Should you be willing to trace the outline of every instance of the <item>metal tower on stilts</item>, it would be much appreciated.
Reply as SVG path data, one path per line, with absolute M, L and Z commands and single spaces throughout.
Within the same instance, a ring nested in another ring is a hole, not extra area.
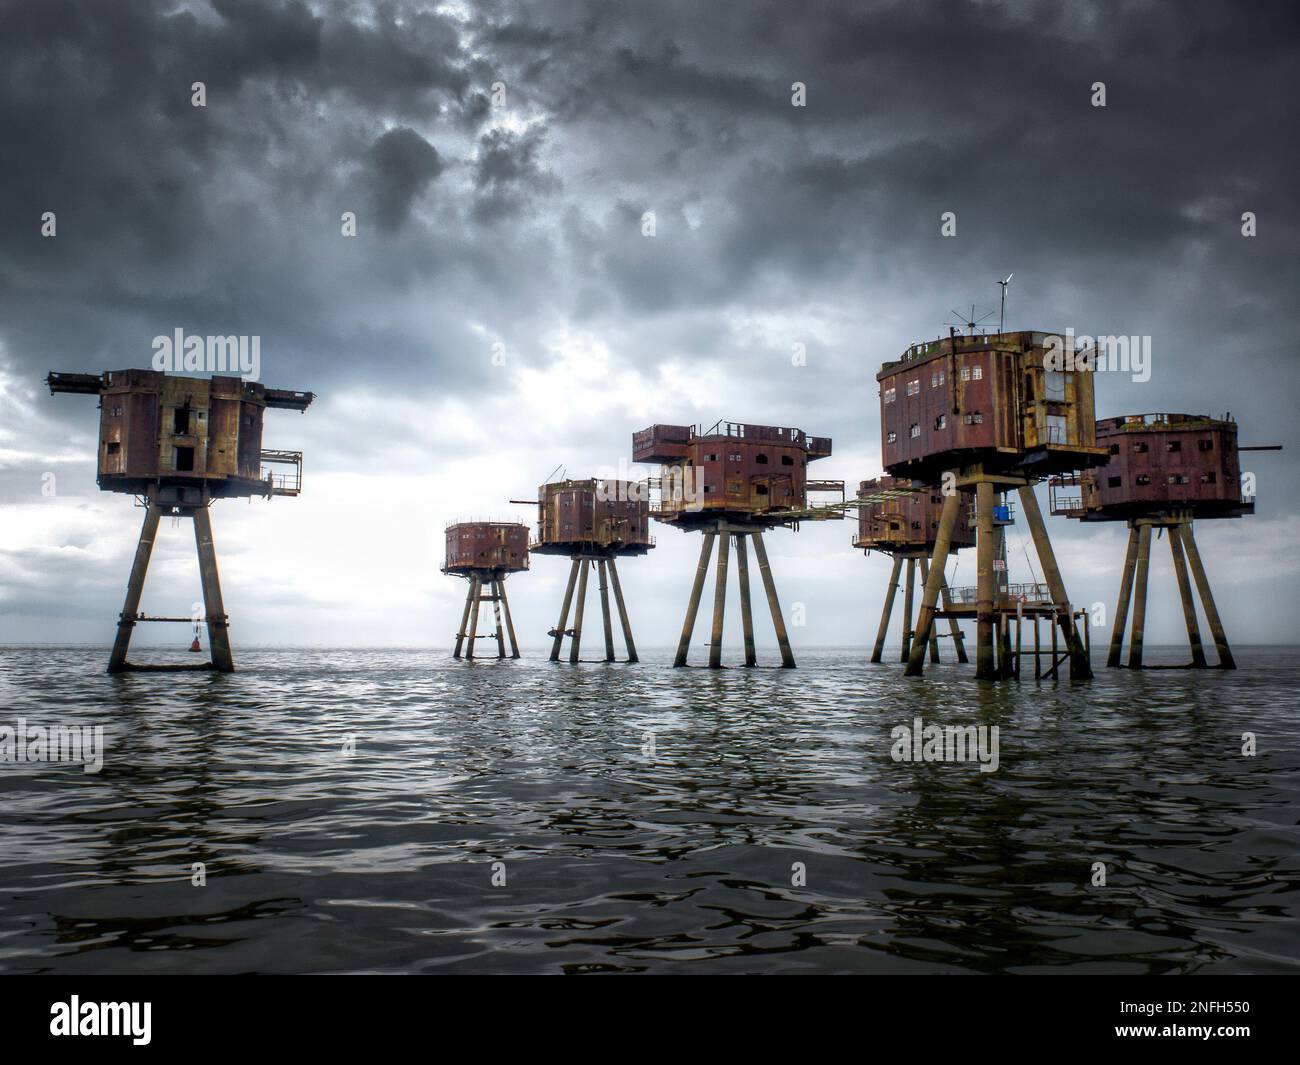
M 446 553 L 442 572 L 464 578 L 469 582 L 460 626 L 456 636 L 453 658 L 474 661 L 477 638 L 495 639 L 498 660 L 506 658 L 506 636 L 510 644 L 510 658 L 517 660 L 520 656 L 504 582 L 509 574 L 529 569 L 528 528 L 519 522 L 470 522 L 450 523 L 446 529 Z M 492 602 L 495 632 L 481 637 L 477 630 L 482 602 Z
M 1091 677 L 1085 637 L 1081 637 L 1034 491 L 1034 484 L 1048 475 L 1104 464 L 1106 450 L 1095 443 L 1092 362 L 1064 349 L 1065 334 L 1022 332 L 960 336 L 950 329 L 948 337 L 911 346 L 896 362 L 886 363 L 879 374 L 884 467 L 893 476 L 923 485 L 940 485 L 944 499 L 906 673 L 920 676 L 939 601 L 947 558 L 956 537 L 963 503 L 974 511 L 976 529 L 977 583 L 973 605 L 953 604 L 951 610 L 973 614 L 976 624 L 976 676 L 986 680 L 1019 676 L 1019 655 L 1011 651 L 1009 618 L 1047 611 L 1062 635 L 1072 680 Z M 1042 603 L 1013 596 L 995 562 L 1005 549 L 996 511 L 998 495 L 1016 490 L 1047 585 Z
M 649 533 L 649 486 L 643 482 L 589 479 L 560 481 L 543 485 L 537 490 L 539 511 L 536 540 L 530 546 L 531 553 L 559 555 L 570 558 L 572 563 L 557 625 L 548 632 L 553 641 L 549 660 L 560 661 L 565 637 L 570 638 L 568 661 L 579 662 L 589 572 L 594 569 L 598 575 L 606 662 L 616 661 L 609 595 L 611 583 L 629 664 L 639 661 L 617 567 L 617 558 L 644 555 L 655 545 Z M 569 627 L 570 607 L 574 607 L 573 626 Z
M 858 494 L 858 531 L 851 543 L 868 554 L 873 550 L 892 557 L 892 569 L 870 662 L 881 663 L 900 578 L 905 577 L 902 624 L 901 661 L 908 661 L 913 635 L 913 612 L 918 572 L 923 586 L 927 582 L 944 499 L 937 488 L 913 488 L 911 482 L 886 476 L 860 483 Z M 960 515 L 953 532 L 950 551 L 975 545 L 968 509 Z M 968 663 L 963 634 L 956 616 L 950 613 L 947 619 L 958 663 Z M 929 656 L 931 664 L 940 662 L 939 635 L 932 626 L 929 639 Z M 951 611 L 951 593 L 944 575 L 940 574 L 940 593 L 944 611 Z
M 780 650 L 783 668 L 794 668 L 795 662 L 762 534 L 778 525 L 797 529 L 801 520 L 842 519 L 842 508 L 809 506 L 809 494 L 836 494 L 843 508 L 844 482 L 807 480 L 807 463 L 831 455 L 831 439 L 810 437 L 799 429 L 720 422 L 704 433 L 691 426 L 656 425 L 633 435 L 633 460 L 662 464 L 661 476 L 650 483 L 659 494 L 650 514 L 659 521 L 704 534 L 674 666 L 685 666 L 714 546 L 718 547 L 709 653 L 709 668 L 720 668 L 731 546 L 735 544 L 746 667 L 757 664 L 750 594 L 748 544 L 752 543 Z
M 1236 669 L 1234 660 L 1193 533 L 1193 520 L 1235 518 L 1254 513 L 1254 495 L 1244 493 L 1238 452 L 1248 450 L 1279 450 L 1275 447 L 1239 448 L 1235 421 L 1188 414 L 1145 414 L 1103 419 L 1097 422 L 1096 441 L 1107 448 L 1109 463 L 1102 469 L 1054 477 L 1049 483 L 1050 511 L 1086 522 L 1126 521 L 1129 535 L 1107 658 L 1108 667 L 1122 666 L 1124 636 L 1132 606 L 1132 626 L 1129 641 L 1128 668 L 1143 668 L 1148 579 L 1153 531 L 1168 538 L 1192 659 L 1184 668 L 1208 668 L 1192 587 L 1193 580 L 1216 647 L 1219 669 Z
M 313 393 L 273 389 L 233 376 L 183 377 L 152 370 L 129 369 L 98 374 L 52 372 L 46 379 L 52 393 L 92 394 L 100 397 L 101 418 L 97 481 L 102 490 L 133 494 L 146 510 L 108 668 L 108 672 L 206 670 L 233 672 L 234 664 L 208 507 L 216 499 L 298 495 L 301 489 L 302 453 L 262 449 L 263 414 L 267 408 L 304 411 L 314 399 Z M 139 610 L 159 523 L 164 515 L 193 520 L 204 604 L 204 617 L 147 615 Z M 145 622 L 196 624 L 196 636 L 190 650 L 198 650 L 197 623 L 206 625 L 211 658 L 209 662 L 136 664 L 127 657 L 135 625 Z

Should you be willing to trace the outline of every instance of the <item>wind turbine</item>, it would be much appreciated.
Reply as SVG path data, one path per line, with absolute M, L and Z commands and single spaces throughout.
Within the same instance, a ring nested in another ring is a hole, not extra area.
M 999 328 L 999 334 L 1003 332 L 1004 327 L 1005 309 L 1005 304 L 1007 291 L 1011 278 L 1014 276 L 1012 272 L 1006 279 L 997 282 L 1001 288 L 1001 306 Z

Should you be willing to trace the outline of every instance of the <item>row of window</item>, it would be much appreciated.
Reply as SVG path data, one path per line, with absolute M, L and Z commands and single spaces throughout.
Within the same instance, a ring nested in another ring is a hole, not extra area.
M 962 381 L 973 380 L 981 380 L 983 375 L 983 369 L 981 365 L 971 367 L 962 367 L 961 376 Z M 909 396 L 920 394 L 921 386 L 921 378 L 916 378 L 907 382 L 905 388 L 905 394 Z M 946 372 L 941 370 L 931 374 L 930 388 L 941 387 L 946 381 Z M 895 386 L 885 390 L 883 397 L 885 404 L 895 402 L 897 397 Z
M 1170 474 L 1167 479 L 1167 483 L 1171 485 L 1183 485 L 1191 483 L 1189 476 L 1181 474 Z M 1217 484 L 1216 472 L 1208 472 L 1201 475 L 1199 480 L 1201 484 Z M 1136 486 L 1146 486 L 1151 484 L 1151 476 L 1144 474 L 1140 474 L 1135 477 Z M 1113 488 L 1122 487 L 1122 476 L 1109 476 L 1108 481 L 1108 487 Z
M 963 420 L 965 425 L 983 424 L 982 412 L 976 412 L 964 413 Z M 941 430 L 947 428 L 946 415 L 939 415 L 934 422 L 934 429 Z M 909 428 L 909 437 L 914 438 L 920 437 L 920 428 L 919 423 L 912 423 Z M 897 433 L 891 430 L 887 432 L 886 439 L 887 444 L 897 442 Z
M 780 458 L 780 464 L 784 466 L 794 466 L 794 457 L 784 453 Z M 719 453 L 707 453 L 702 456 L 702 461 L 713 462 L 719 461 Z M 769 458 L 765 453 L 760 453 L 755 456 L 755 464 L 769 464 Z M 729 453 L 726 461 L 737 463 L 742 462 L 742 455 L 738 453 Z
M 1177 453 L 1182 451 L 1180 440 L 1166 441 L 1166 453 Z M 1203 439 L 1198 441 L 1198 451 L 1207 452 L 1214 450 L 1212 439 Z M 1144 441 L 1136 441 L 1133 446 L 1134 453 L 1149 453 L 1149 443 Z M 1113 455 L 1120 453 L 1120 444 L 1112 443 L 1109 447 L 1109 453 Z

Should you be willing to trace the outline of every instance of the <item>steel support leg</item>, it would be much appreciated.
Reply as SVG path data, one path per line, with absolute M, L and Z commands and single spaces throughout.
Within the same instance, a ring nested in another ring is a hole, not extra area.
M 709 661 L 709 668 L 721 668 L 721 657 L 728 575 L 729 570 L 731 534 L 727 532 L 721 532 L 717 562 Z
M 874 664 L 882 661 L 883 651 L 899 581 L 903 560 L 901 556 L 895 555 L 893 559 L 890 580 L 886 593 L 875 643 L 870 660 Z
M 564 636 L 567 629 L 570 608 L 578 577 L 578 571 L 581 564 L 580 560 L 574 558 L 562 604 L 561 614 L 556 630 L 550 655 L 550 662 L 558 661 L 561 653 Z
M 213 668 L 220 672 L 233 672 L 235 668 L 229 640 L 228 619 L 224 610 L 209 512 L 206 507 L 199 507 L 193 511 L 193 518 L 205 609 L 207 616 L 207 628 Z
M 622 592 L 615 559 L 611 557 L 608 561 L 608 568 L 614 591 L 616 606 L 618 611 L 628 656 L 627 662 L 634 663 L 638 661 L 629 618 Z
M 1113 624 L 1107 663 L 1108 668 L 1121 666 L 1123 638 L 1127 622 L 1137 561 L 1139 538 L 1139 531 L 1136 524 L 1131 523 L 1120 589 Z
M 1019 488 L 1019 498 L 1030 529 L 1049 590 L 1058 609 L 1058 617 L 1070 654 L 1070 676 L 1072 680 L 1090 679 L 1093 675 L 1087 652 L 1075 627 L 1072 609 L 1051 544 L 1037 499 L 1031 485 Z
M 1236 669 L 1235 660 L 1230 650 L 1226 636 L 1201 559 L 1193 534 L 1192 524 L 1189 523 L 1181 529 L 1181 538 L 1187 557 L 1215 643 L 1220 663 L 1220 669 Z
M 500 589 L 500 580 L 494 577 L 491 581 L 490 586 L 492 595 L 493 613 L 495 625 L 495 637 L 497 645 L 499 659 L 505 659 L 505 647 L 503 619 Z
M 1197 668 L 1206 668 L 1207 662 L 1199 629 L 1195 605 L 1183 550 L 1180 526 L 1171 524 L 1168 529 L 1170 546 L 1192 657 L 1192 665 Z
M 608 590 L 607 561 L 602 559 L 597 562 L 599 569 L 598 573 L 606 656 L 606 662 L 615 662 L 614 644 Z
M 570 647 L 570 663 L 578 663 L 580 659 L 580 648 L 586 595 L 587 591 L 588 573 L 590 567 L 589 560 L 580 560 L 579 577 L 573 634 Z
M 692 589 L 673 667 L 686 666 L 691 636 L 693 632 L 714 540 L 719 533 L 711 531 L 705 533 Z
M 756 666 L 756 653 L 753 624 L 746 538 L 745 534 L 735 535 L 735 545 L 737 557 L 739 591 L 746 667 Z
M 961 493 L 955 492 L 945 497 L 933 554 L 923 592 L 920 612 L 917 624 L 917 637 L 921 641 L 919 645 L 914 640 L 904 674 L 911 676 L 922 676 L 924 665 L 924 649 L 932 627 L 935 608 L 939 593 L 939 585 L 943 581 L 952 537 L 961 503 Z
M 929 639 L 929 659 L 932 664 L 936 664 L 940 662 L 939 646 L 937 633 L 932 621 L 930 626 Z M 920 574 L 923 586 L 929 582 L 929 568 L 928 561 L 922 557 L 919 561 Z
M 1132 630 L 1130 638 L 1129 669 L 1142 669 L 1144 635 L 1149 571 L 1150 544 L 1153 527 L 1149 524 L 1141 524 L 1139 532 L 1139 542 L 1136 566 Z
M 511 648 L 511 659 L 518 659 L 520 655 L 508 600 L 505 589 L 504 576 L 498 579 L 498 592 L 504 617 Z
M 455 659 L 460 659 L 468 628 L 473 599 L 474 581 L 472 577 L 468 582 L 464 608 L 453 655 Z
M 116 673 L 125 671 L 128 650 L 140 602 L 160 518 L 160 511 L 152 501 L 146 510 L 129 579 L 128 585 L 107 672 Z
M 756 556 L 763 581 L 781 653 L 783 668 L 794 668 L 796 664 L 790 644 L 762 536 L 760 530 L 752 533 Z
M 977 486 L 977 679 L 996 679 L 994 644 L 994 614 L 995 576 L 993 565 L 996 549 L 993 513 L 994 486 L 989 481 L 980 481 Z
M 905 663 L 909 660 L 910 651 L 914 635 L 913 623 L 914 589 L 916 566 L 916 559 L 909 556 L 906 561 L 905 587 L 903 605 L 903 624 L 901 654 L 900 660 Z
M 481 599 L 481 579 L 475 575 L 471 580 L 471 589 L 472 605 L 470 629 L 467 635 L 468 641 L 466 655 L 466 659 L 473 660 L 476 641 Z

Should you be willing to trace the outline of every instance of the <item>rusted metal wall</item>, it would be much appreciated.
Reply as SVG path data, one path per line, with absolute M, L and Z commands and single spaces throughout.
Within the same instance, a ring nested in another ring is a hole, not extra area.
M 498 569 L 512 571 L 527 569 L 529 564 L 529 531 L 527 526 L 519 523 L 475 522 L 462 522 L 447 526 L 444 572 L 457 572 L 475 569 Z
M 807 463 L 832 454 L 831 438 L 809 437 L 800 429 L 721 422 L 706 433 L 691 427 L 657 425 L 634 435 L 633 451 L 636 461 L 657 461 L 663 463 L 662 479 L 666 482 L 677 477 L 692 490 L 690 498 L 673 500 L 665 493 L 658 516 L 664 521 L 687 520 L 693 516 L 758 516 L 767 511 L 795 509 L 807 506 Z
M 1093 473 L 1096 480 L 1095 509 L 1120 517 L 1163 510 L 1190 510 L 1201 516 L 1250 512 L 1254 507 L 1242 502 L 1236 422 L 1183 414 L 1129 415 L 1101 420 L 1097 427 L 1098 442 L 1108 449 L 1109 464 Z
M 1044 364 L 1050 333 L 1019 332 L 980 337 L 950 337 L 909 349 L 903 359 L 885 365 L 877 376 L 880 387 L 883 466 L 889 474 L 936 482 L 943 470 L 978 461 L 988 470 L 1018 470 L 1022 459 L 1031 453 L 1040 453 L 1033 472 L 1041 474 L 1086 468 L 1104 460 L 1095 440 L 1093 372 L 1085 368 L 1048 370 Z
M 263 415 L 267 405 L 264 386 L 233 376 L 194 378 L 148 370 L 132 369 L 106 372 L 99 380 L 101 414 L 98 471 L 101 489 L 142 494 L 150 484 L 175 483 L 187 485 L 201 483 L 213 497 L 262 495 L 270 490 L 261 473 Z M 86 391 L 93 386 L 93 376 L 54 374 L 52 387 L 59 391 Z M 311 393 L 276 393 L 285 397 L 278 405 L 303 411 L 313 398 Z M 63 387 L 64 380 L 76 378 L 77 387 Z M 87 377 L 91 384 L 82 389 L 81 377 Z
M 884 551 L 931 550 L 934 545 L 942 512 L 944 497 L 937 488 L 927 488 L 921 491 L 882 500 L 859 508 L 858 531 L 853 543 L 857 547 Z M 963 498 L 950 544 L 952 550 L 975 545 L 975 530 L 971 523 L 972 515 L 968 500 Z M 886 489 L 904 488 L 913 484 L 909 480 L 885 476 L 859 483 L 858 497 L 863 498 Z
M 643 553 L 651 544 L 649 529 L 649 504 L 646 486 L 637 482 L 589 479 L 580 481 L 570 480 L 544 485 L 539 488 L 539 517 L 535 550 L 557 553 L 569 553 L 583 549 L 608 550 L 617 553 Z

